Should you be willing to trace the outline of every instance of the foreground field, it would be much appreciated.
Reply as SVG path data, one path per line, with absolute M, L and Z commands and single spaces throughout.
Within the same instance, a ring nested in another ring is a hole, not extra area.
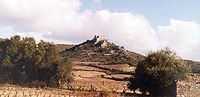
M 72 95 L 73 95 L 73 93 L 67 90 L 62 90 L 52 89 L 48 89 L 32 88 L 23 87 L 12 85 L 1 85 L 0 88 L 0 96 L 3 97 L 68 97 Z
M 106 90 L 111 92 L 120 93 L 134 93 L 128 89 L 127 84 L 128 83 L 127 79 L 133 76 L 130 75 L 133 74 L 135 70 L 135 67 L 132 67 L 127 64 L 106 65 L 99 64 L 98 62 L 75 62 L 73 68 L 74 69 L 73 74 L 75 78 L 75 80 L 71 85 L 71 89 L 83 91 L 99 91 Z M 185 80 L 180 82 L 177 82 L 177 97 L 198 97 L 200 94 L 200 74 L 196 74 L 192 73 L 186 75 L 189 77 Z M 138 92 L 137 90 L 137 94 L 140 94 L 139 90 Z
M 83 91 L 85 92 L 77 91 L 66 90 L 47 88 L 42 89 L 40 88 L 31 88 L 18 86 L 12 85 L 0 85 L 0 97 L 107 97 L 105 96 L 110 97 L 120 97 L 121 94 L 116 94 L 110 93 L 106 95 L 101 94 L 103 93 L 97 92 L 91 92 Z
M 107 97 L 134 97 L 144 97 L 139 95 L 135 96 L 133 92 L 128 89 L 127 84 L 128 83 L 127 78 L 133 77 L 130 74 L 134 73 L 135 67 L 132 67 L 127 64 L 105 65 L 99 65 L 99 63 L 91 62 L 75 62 L 73 65 L 73 70 L 74 82 L 69 86 L 64 87 L 64 89 L 60 89 L 44 88 L 43 89 L 39 88 L 31 88 L 18 86 L 10 85 L 1 85 L 0 88 L 0 97 Z M 177 97 L 198 97 L 200 94 L 200 74 L 196 74 L 190 73 L 192 74 L 188 74 L 188 79 L 184 80 L 186 81 L 177 82 Z M 135 93 L 140 94 L 139 90 Z M 125 71 L 129 70 L 129 72 Z
M 126 79 L 133 77 L 128 73 L 133 72 L 134 72 L 135 68 L 136 67 L 131 67 L 127 64 L 106 65 L 99 65 L 98 63 L 82 62 L 75 62 L 73 68 L 74 69 L 73 73 L 75 80 L 71 85 L 71 89 L 79 90 L 94 91 L 100 91 L 105 90 L 113 92 L 119 92 L 117 93 L 127 92 L 132 93 L 130 92 L 132 91 L 128 90 L 127 85 L 128 81 Z
M 117 89 L 118 87 L 118 90 L 123 89 L 122 87 L 126 87 L 123 83 L 127 81 L 117 81 L 109 79 L 103 78 L 86 78 L 76 77 L 74 83 L 72 83 L 72 86 L 78 86 L 82 87 L 89 88 L 89 92 L 88 90 L 83 90 L 76 88 L 78 89 L 72 90 L 65 89 L 45 88 L 31 88 L 13 85 L 9 85 L 5 84 L 4 85 L 0 85 L 0 97 L 143 97 L 145 96 L 137 95 L 137 96 L 133 94 L 127 93 L 116 93 L 119 92 L 124 92 L 122 91 L 113 91 L 110 89 Z M 177 83 L 177 97 L 199 97 L 200 93 L 200 74 L 188 74 L 188 79 Z M 104 89 L 102 90 L 95 90 L 95 87 L 101 87 Z M 99 91 L 100 92 L 95 92 L 95 91 Z

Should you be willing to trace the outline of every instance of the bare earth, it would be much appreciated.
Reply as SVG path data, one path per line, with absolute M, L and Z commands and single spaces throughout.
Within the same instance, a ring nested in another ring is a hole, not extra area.
M 123 81 L 113 80 L 116 79 L 121 79 L 133 77 L 129 74 L 122 74 L 118 73 L 116 74 L 111 72 L 110 70 L 117 70 L 126 71 L 128 70 L 134 73 L 135 67 L 132 67 L 127 64 L 107 65 L 100 65 L 99 66 L 97 62 L 86 62 L 84 65 L 84 62 L 75 62 L 73 68 L 73 75 L 75 79 L 73 83 L 72 82 L 70 86 L 65 86 L 63 90 L 59 89 L 45 88 L 46 89 L 34 88 L 30 88 L 17 86 L 9 85 L 1 85 L 0 88 L 0 97 L 98 97 L 102 96 L 101 94 L 102 90 L 110 91 L 111 94 L 108 95 L 108 97 L 120 97 L 121 93 L 125 92 L 126 93 L 133 93 L 127 87 L 127 82 L 129 81 Z M 177 97 L 199 97 L 200 93 L 200 74 L 188 74 L 188 79 L 184 81 L 179 81 L 177 84 Z
M 98 63 L 88 62 L 75 62 L 73 68 L 74 69 L 73 73 L 75 80 L 71 85 L 71 88 L 81 90 L 86 90 L 90 91 L 92 90 L 97 91 L 101 91 L 104 89 L 108 90 L 109 91 L 116 92 L 120 92 L 122 93 L 123 91 L 130 92 L 127 88 L 127 85 L 124 83 L 127 83 L 127 81 L 121 81 L 113 80 L 112 78 L 122 79 L 124 78 L 128 78 L 132 77 L 131 75 L 127 74 L 110 74 L 110 71 L 108 70 L 97 68 L 100 67 L 112 70 L 114 69 L 115 70 L 129 71 L 133 71 L 134 73 L 135 67 L 131 67 L 127 64 L 123 64 L 109 65 L 98 65 Z M 91 64 L 96 66 L 98 67 L 90 66 Z

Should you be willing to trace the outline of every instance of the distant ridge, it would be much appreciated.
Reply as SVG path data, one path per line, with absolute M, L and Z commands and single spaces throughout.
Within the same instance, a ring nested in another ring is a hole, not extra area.
M 69 49 L 73 47 L 75 45 L 69 44 L 56 44 L 58 48 L 58 51 L 62 52 L 63 51 L 67 49 Z
M 186 63 L 191 66 L 192 72 L 195 73 L 200 73 L 200 62 L 198 62 L 190 60 L 185 60 Z

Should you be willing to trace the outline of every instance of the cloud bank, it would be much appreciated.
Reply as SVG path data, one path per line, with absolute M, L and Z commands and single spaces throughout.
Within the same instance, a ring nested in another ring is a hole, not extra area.
M 166 26 L 159 26 L 158 29 L 154 29 L 151 25 L 149 21 L 142 15 L 138 14 L 133 14 L 129 12 L 111 12 L 107 10 L 100 10 L 96 11 L 88 10 L 84 10 L 83 12 L 79 12 L 79 9 L 82 4 L 79 0 L 0 0 L 0 27 L 5 28 L 10 27 L 14 31 L 19 34 L 23 36 L 33 36 L 38 40 L 42 39 L 47 40 L 51 40 L 57 43 L 79 43 L 87 39 L 91 39 L 95 35 L 101 35 L 108 39 L 112 42 L 121 45 L 130 50 L 141 53 L 145 53 L 151 50 L 156 50 L 168 46 L 176 51 L 181 57 L 189 59 L 200 60 L 198 51 L 200 50 L 200 25 L 194 22 L 177 20 L 173 19 L 170 20 L 170 25 Z M 94 2 L 99 2 L 102 0 L 94 0 Z M 5 36 L 8 33 L 4 33 Z

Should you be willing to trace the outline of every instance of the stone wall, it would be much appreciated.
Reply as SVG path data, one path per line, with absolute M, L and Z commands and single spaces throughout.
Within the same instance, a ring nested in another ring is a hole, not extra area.
M 188 79 L 184 80 L 186 81 L 181 81 L 177 82 L 177 97 L 200 97 L 200 74 L 188 74 Z
M 25 88 L 13 86 L 1 86 L 0 89 L 0 97 L 75 97 L 77 96 L 70 95 L 70 91 L 64 90 L 54 90 L 48 89 L 50 90 L 43 89 L 29 88 Z

